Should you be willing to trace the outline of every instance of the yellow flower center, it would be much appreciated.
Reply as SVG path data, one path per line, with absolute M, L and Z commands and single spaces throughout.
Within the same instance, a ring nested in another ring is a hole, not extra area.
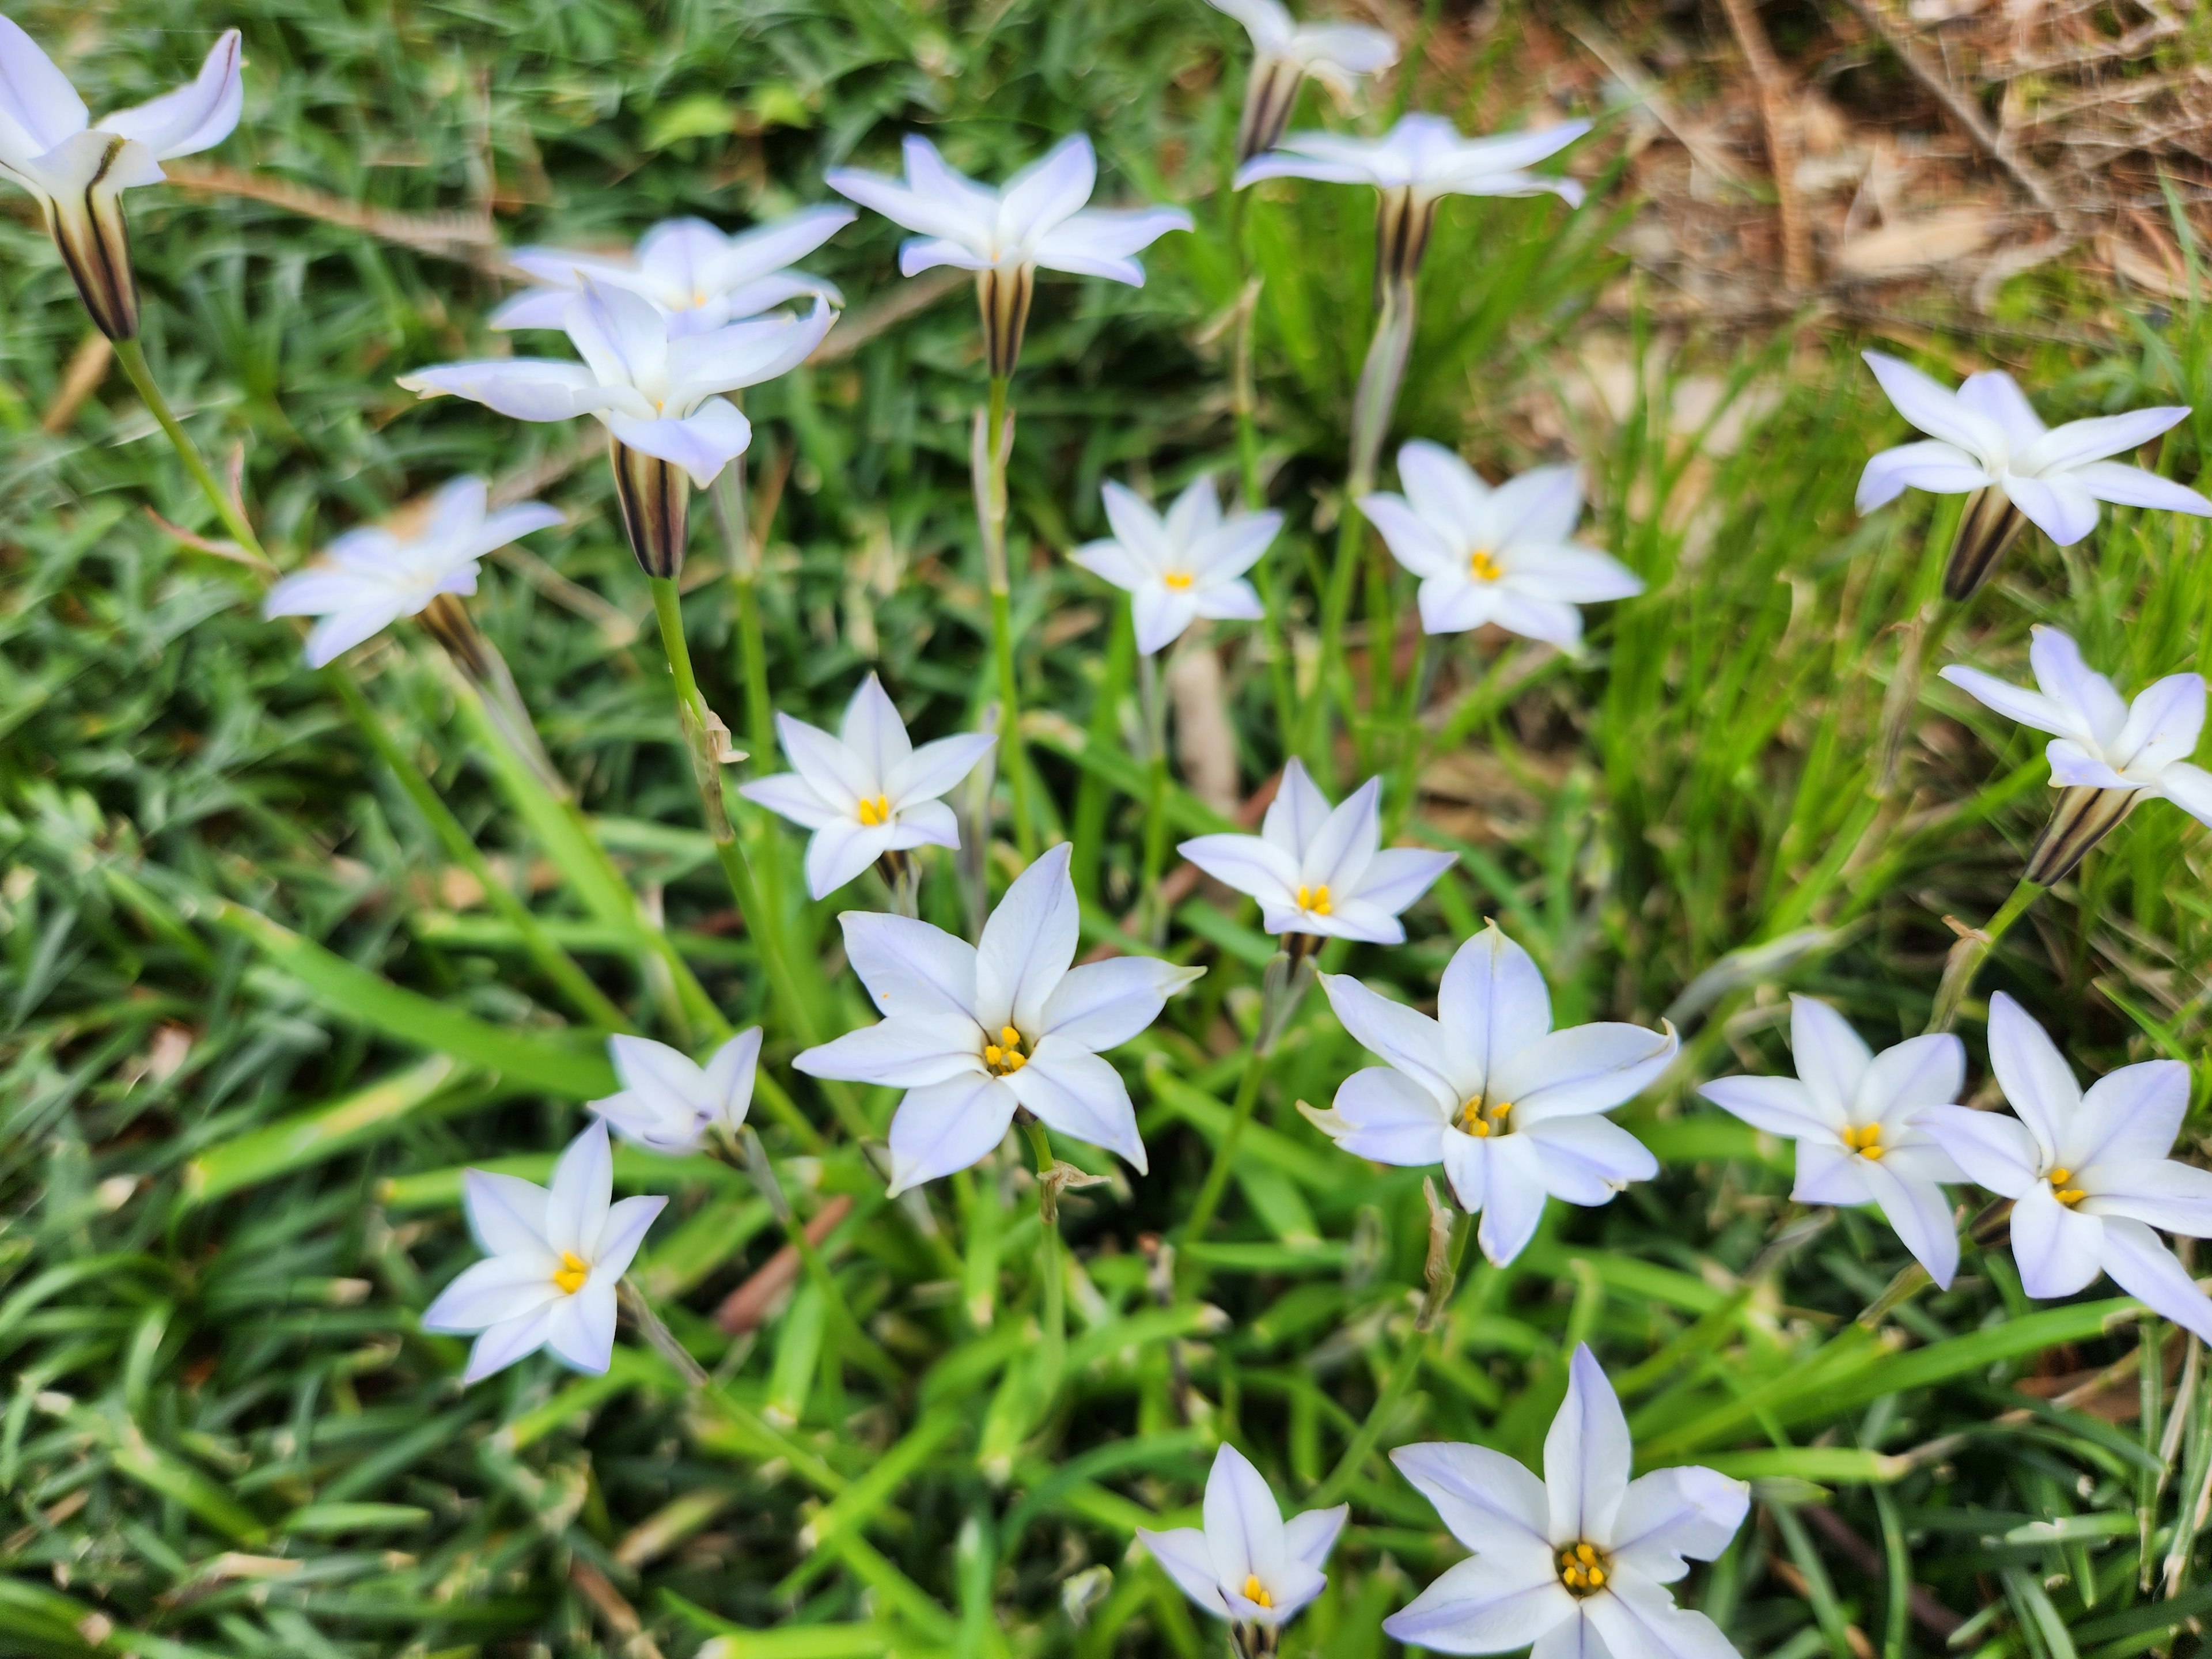
M 891 807 L 886 796 L 880 794 L 873 798 L 861 798 L 857 804 L 857 814 L 859 820 L 865 827 L 878 827 L 888 822 L 891 816 Z
M 1513 1102 L 1502 1101 L 1486 1104 L 1484 1097 L 1479 1094 L 1470 1097 L 1462 1104 L 1460 1120 L 1466 1133 L 1478 1138 L 1486 1138 L 1504 1131 L 1507 1127 L 1505 1120 L 1513 1109 Z
M 1273 1599 L 1271 1594 L 1262 1584 L 1255 1574 L 1249 1574 L 1243 1589 L 1244 1598 L 1264 1608 L 1273 1608 Z
M 2062 1166 L 2051 1170 L 2047 1177 L 2056 1199 L 2061 1205 L 2070 1207 L 2075 1206 L 2087 1195 L 2084 1189 L 2069 1186 L 2073 1173 L 2069 1169 Z
M 1886 1150 L 1880 1144 L 1881 1131 L 1880 1123 L 1876 1122 L 1856 1128 L 1848 1127 L 1841 1132 L 1841 1138 L 1845 1146 L 1869 1160 L 1879 1161 Z
M 1485 582 L 1494 582 L 1499 580 L 1503 574 L 1502 568 L 1488 549 L 1476 549 L 1469 557 L 1469 569 L 1474 579 Z
M 1007 1024 L 1002 1028 L 998 1042 L 986 1042 L 982 1053 L 987 1066 L 993 1075 L 1004 1077 L 1019 1070 L 1028 1063 L 1029 1057 L 1021 1048 L 1022 1038 L 1016 1028 Z
M 1193 586 L 1194 577 L 1188 572 L 1173 571 L 1166 574 L 1162 579 L 1164 586 L 1172 591 L 1183 592 L 1189 590 Z
M 1560 1581 L 1570 1592 L 1579 1598 L 1603 1590 L 1611 1577 L 1607 1558 L 1586 1541 L 1580 1541 L 1560 1552 L 1558 1560 Z
M 1329 886 L 1324 884 L 1315 887 L 1301 884 L 1296 890 L 1296 902 L 1300 909 L 1316 915 L 1328 916 L 1332 913 L 1332 902 Z
M 560 1265 L 552 1274 L 553 1282 L 563 1294 L 574 1295 L 582 1288 L 589 1277 L 590 1268 L 574 1251 L 562 1251 Z

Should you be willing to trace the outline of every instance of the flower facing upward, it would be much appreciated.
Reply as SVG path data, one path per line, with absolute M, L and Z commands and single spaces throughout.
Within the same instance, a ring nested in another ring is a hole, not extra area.
M 509 260 L 538 284 L 507 300 L 488 320 L 495 329 L 563 328 L 567 301 L 589 281 L 639 294 L 669 314 L 672 336 L 709 332 L 734 320 L 753 318 L 797 298 L 815 297 L 839 305 L 842 298 L 833 283 L 787 266 L 812 251 L 857 216 L 850 209 L 815 207 L 732 236 L 697 218 L 669 219 L 647 231 L 629 257 L 611 257 L 544 247 L 527 247 L 512 253 Z
M 1965 1179 L 1925 1125 L 1929 1109 L 1954 1103 L 1964 1079 L 1965 1052 L 1960 1039 L 1948 1034 L 1917 1036 L 1875 1055 L 1836 1010 L 1802 994 L 1792 998 L 1792 1048 L 1797 1078 L 1740 1076 L 1713 1079 L 1700 1089 L 1705 1097 L 1755 1127 L 1796 1141 L 1796 1201 L 1823 1205 L 1876 1205 L 1937 1285 L 1948 1289 L 1956 1270 L 1960 1249 L 1949 1203 L 1937 1184 Z
M 2066 1297 L 2084 1289 L 2102 1272 L 2162 1316 L 2212 1342 L 2212 1304 L 2152 1229 L 2192 1237 L 2212 1237 L 2212 1173 L 2168 1158 L 2190 1102 L 2189 1067 L 2177 1060 L 2155 1060 L 2120 1067 L 2083 1090 L 2047 1033 L 2005 993 L 1990 998 L 1989 1038 L 1992 1071 L 2016 1117 L 1953 1106 L 1934 1108 L 1924 1121 L 1967 1177 L 2014 1203 L 2010 1218 L 2012 1250 L 2025 1293 L 2038 1299 Z
M 2068 792 L 2029 865 L 2028 878 L 2045 886 L 2059 878 L 2143 796 L 2166 799 L 2206 823 L 2212 823 L 2212 775 L 2188 761 L 2201 735 L 2206 708 L 2206 682 L 2194 672 L 2168 676 L 2144 689 L 2130 705 L 2108 678 L 2088 669 L 2074 640 L 2057 629 L 2039 625 L 2033 629 L 2030 659 L 2039 688 L 2032 691 L 1956 664 L 1941 670 L 1942 678 L 2000 714 L 2054 737 L 2045 749 L 2053 787 Z
M 901 246 L 900 268 L 908 276 L 943 264 L 976 271 L 989 373 L 996 378 L 1012 374 L 1026 320 L 1034 272 L 1038 267 L 1142 286 L 1145 272 L 1134 255 L 1169 231 L 1191 229 L 1192 217 L 1180 208 L 1158 207 L 1117 210 L 1086 208 L 1096 183 L 1096 158 L 1088 137 L 1076 133 L 995 190 L 953 170 L 930 141 L 912 134 L 903 141 L 904 180 L 856 168 L 835 168 L 825 176 L 830 187 L 919 234 Z
M 1171 643 L 1198 617 L 1250 620 L 1264 615 L 1261 599 L 1244 575 L 1279 532 L 1283 515 L 1274 511 L 1223 517 L 1212 478 L 1206 475 L 1188 486 L 1164 517 L 1132 491 L 1109 480 L 1101 490 L 1113 538 L 1088 543 L 1071 555 L 1075 562 L 1131 594 L 1138 650 L 1150 655 Z
M 1321 82 L 1341 102 L 1347 101 L 1357 82 L 1397 62 L 1397 43 L 1388 32 L 1370 26 L 1345 23 L 1297 23 L 1279 0 L 1208 0 L 1211 4 L 1243 24 L 1251 38 L 1255 53 L 1239 127 L 1237 160 L 1240 165 L 1279 143 L 1292 113 L 1302 83 L 1310 77 Z
M 416 616 L 441 594 L 473 595 L 483 556 L 527 533 L 562 523 L 563 514 L 544 503 L 529 502 L 488 512 L 488 489 L 483 479 L 465 477 L 453 480 L 438 493 L 421 528 L 408 535 L 382 526 L 365 526 L 346 532 L 330 544 L 319 563 L 283 578 L 265 595 L 264 617 L 313 616 L 320 618 L 306 641 L 306 659 L 312 667 L 322 666 L 403 617 Z
M 1644 585 L 1625 564 L 1571 539 L 1583 505 L 1577 472 L 1570 467 L 1538 468 L 1492 489 L 1460 456 L 1436 443 L 1416 440 L 1401 447 L 1397 464 L 1406 494 L 1375 493 L 1360 498 L 1359 509 L 1375 524 L 1399 562 L 1421 579 L 1418 597 L 1425 630 L 1430 634 L 1460 633 L 1488 623 L 1570 651 L 1580 646 L 1583 623 L 1577 605 L 1639 595 Z
M 896 707 L 872 673 L 850 701 L 838 737 L 786 714 L 777 715 L 781 745 L 795 770 L 742 785 L 741 794 L 812 830 L 805 870 L 811 895 L 819 900 L 854 878 L 884 854 L 927 845 L 960 846 L 955 814 L 938 799 L 969 774 L 996 742 L 988 734 L 962 734 L 914 748 Z
M 1286 763 L 1278 793 L 1262 820 L 1261 835 L 1212 834 L 1181 843 L 1177 851 L 1202 872 L 1261 902 L 1263 927 L 1271 933 L 1339 937 L 1375 943 L 1400 944 L 1406 936 L 1399 917 L 1455 861 L 1450 854 L 1412 848 L 1379 848 L 1381 779 L 1373 778 L 1333 810 L 1297 759 Z
M 1436 1442 L 1401 1447 L 1390 1455 L 1400 1470 L 1432 1503 L 1451 1534 L 1475 1553 L 1445 1571 L 1409 1606 L 1384 1621 L 1384 1632 L 1408 1645 L 1450 1655 L 1499 1653 L 1534 1646 L 1536 1659 L 1601 1655 L 1609 1659 L 1729 1659 L 1735 1650 L 1706 1615 L 1677 1607 L 1666 1586 L 1686 1576 L 1688 1559 L 1715 1559 L 1734 1538 L 1749 1507 L 1747 1484 L 1696 1466 L 1662 1468 L 1630 1482 L 1632 1448 L 1627 1424 L 1610 1382 L 1585 1345 L 1573 1354 L 1566 1396 L 1545 1440 L 1543 1480 L 1504 1453 L 1474 1445 Z
M 82 100 L 41 48 L 14 21 L 0 16 L 0 171 L 31 192 L 40 202 L 50 232 L 95 325 L 112 339 L 128 339 L 138 334 L 137 298 L 120 191 L 163 180 L 160 161 L 198 153 L 221 143 L 237 125 L 242 104 L 241 37 L 234 28 L 219 37 L 194 81 L 145 104 L 109 113 L 94 125 Z
M 1322 975 L 1325 992 L 1348 1033 L 1389 1064 L 1358 1072 L 1340 1086 L 1330 1110 L 1308 1115 L 1345 1151 L 1382 1163 L 1416 1166 L 1441 1163 L 1461 1206 L 1480 1216 L 1477 1240 L 1489 1261 L 1501 1267 L 1518 1256 L 1539 1224 L 1548 1195 L 1582 1206 L 1603 1206 L 1629 1183 L 1656 1175 L 1657 1161 L 1636 1138 L 1599 1115 L 1633 1097 L 1666 1067 L 1679 1046 L 1671 1025 L 1663 1033 L 1613 1022 L 1553 1030 L 1547 988 L 1530 957 L 1492 925 L 1462 945 L 1444 970 L 1435 1019 L 1384 997 L 1348 975 Z
M 635 1196 L 611 1204 L 612 1164 L 606 1126 L 595 1121 L 562 1153 L 548 1188 L 515 1176 L 470 1169 L 465 1174 L 465 1198 L 471 1229 L 487 1257 L 460 1273 L 422 1316 L 423 1330 L 446 1334 L 480 1334 L 473 1347 L 463 1382 L 480 1381 L 544 1346 L 580 1371 L 604 1373 L 610 1364 L 617 1318 L 617 1288 L 652 1223 L 668 1200 L 661 1196 Z
M 892 915 L 846 911 L 841 917 L 848 957 L 884 1019 L 800 1054 L 792 1064 L 809 1075 L 906 1089 L 889 1129 L 892 1194 L 976 1164 L 1004 1138 L 1018 1106 L 1065 1135 L 1109 1149 L 1143 1172 L 1148 1166 L 1129 1097 L 1118 1073 L 1098 1053 L 1130 1040 L 1156 1019 L 1168 996 L 1203 973 L 1148 957 L 1120 957 L 1073 967 L 1079 919 L 1065 842 L 1046 852 L 1012 884 L 973 946 L 928 924 Z
M 1275 1497 L 1259 1471 L 1232 1444 L 1219 1447 L 1206 1486 L 1203 1528 L 1154 1531 L 1139 1528 L 1135 1534 L 1182 1590 L 1204 1610 L 1237 1625 L 1279 1629 L 1321 1592 L 1326 1582 L 1322 1568 L 1348 1514 L 1348 1505 L 1308 1511 L 1285 1521 Z
M 623 1088 L 617 1094 L 590 1103 L 590 1109 L 624 1139 L 659 1152 L 678 1153 L 696 1151 L 709 1134 L 732 1135 L 744 1124 L 753 1091 L 762 1032 L 757 1026 L 738 1033 L 720 1047 L 703 1067 L 679 1050 L 642 1037 L 619 1034 L 609 1039 L 609 1055 Z

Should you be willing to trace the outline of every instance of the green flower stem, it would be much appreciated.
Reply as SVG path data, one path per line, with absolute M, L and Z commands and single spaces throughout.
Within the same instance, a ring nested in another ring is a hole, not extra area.
M 1099 902 L 1099 874 L 1109 814 L 1116 794 L 1101 771 L 1085 768 L 1079 780 L 1073 826 L 1071 876 L 1083 903 L 1096 906 Z M 1120 712 L 1133 675 L 1136 658 L 1133 614 L 1127 603 L 1117 603 L 1114 607 L 1103 673 L 1088 731 L 1088 741 L 1103 750 L 1116 747 L 1121 740 Z
M 1038 1397 L 1048 1401 L 1057 1390 L 1065 1359 L 1065 1289 L 1057 1218 L 1057 1188 L 1050 1176 L 1056 1163 L 1044 1123 L 1024 1111 L 1024 1130 L 1031 1149 L 1039 1185 L 1039 1269 L 1042 1291 L 1041 1319 L 1042 1346 L 1038 1358 Z
M 135 337 L 114 342 L 114 356 L 234 541 L 264 563 L 268 563 L 266 552 L 256 532 L 205 462 L 188 434 L 185 431 L 150 373 L 140 340 Z
M 1240 1140 L 1252 1115 L 1267 1066 L 1268 1054 L 1255 1042 L 1245 1064 L 1231 1107 L 1230 1121 L 1215 1150 L 1206 1179 L 1182 1230 L 1182 1240 L 1185 1244 L 1203 1240 L 1223 1198 Z
M 1328 706 L 1346 659 L 1343 640 L 1355 577 L 1359 568 L 1364 520 L 1354 502 L 1371 489 L 1371 478 L 1350 478 L 1340 509 L 1336 548 L 1323 595 L 1320 623 L 1322 654 L 1321 681 L 1306 703 L 1297 748 L 1311 769 L 1324 776 L 1329 775 Z M 1347 720 L 1353 711 L 1346 708 Z
M 1140 654 L 1137 664 L 1147 762 L 1142 846 L 1139 915 L 1147 935 L 1156 945 L 1164 939 L 1166 921 L 1158 891 L 1164 864 L 1169 827 L 1164 805 L 1169 780 L 1164 691 L 1156 654 Z
M 1936 1034 L 1949 1030 L 1983 963 L 2011 927 L 2045 890 L 2041 885 L 2023 878 L 1995 915 L 1983 927 L 1960 939 L 1953 947 L 1948 957 L 1926 1031 Z
M 988 410 L 975 460 L 978 514 L 989 596 L 993 648 L 1000 711 L 999 753 L 1000 767 L 1009 781 L 1015 843 L 1024 863 L 1036 856 L 1036 831 L 1030 809 L 1029 772 L 1020 729 L 1020 714 L 1011 609 L 1010 570 L 1006 545 L 1008 438 L 1006 433 L 1009 384 L 1007 376 L 994 375 L 989 383 Z
M 617 1302 L 636 1328 L 641 1339 L 670 1365 L 688 1386 L 696 1390 L 708 1386 L 708 1375 L 676 1338 L 651 1304 L 641 1285 L 631 1277 L 626 1276 L 617 1284 Z

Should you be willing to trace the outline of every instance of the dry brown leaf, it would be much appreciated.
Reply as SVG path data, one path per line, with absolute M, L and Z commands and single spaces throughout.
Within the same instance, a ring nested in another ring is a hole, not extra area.
M 1865 276 L 1938 266 L 1979 252 L 1996 233 L 1996 216 L 1978 207 L 1960 207 L 1888 223 L 1881 229 L 1847 240 L 1834 256 L 1834 266 L 1846 274 Z

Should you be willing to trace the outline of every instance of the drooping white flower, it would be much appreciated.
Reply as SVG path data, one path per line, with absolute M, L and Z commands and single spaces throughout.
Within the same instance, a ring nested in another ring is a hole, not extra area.
M 1402 943 L 1406 934 L 1399 918 L 1455 860 L 1451 854 L 1413 848 L 1379 848 L 1381 778 L 1373 778 L 1333 810 L 1298 760 L 1287 763 L 1278 793 L 1267 811 L 1260 835 L 1213 834 L 1182 842 L 1178 853 L 1207 874 L 1261 902 L 1264 930 L 1275 934 L 1326 935 L 1383 944 Z
M 1192 217 L 1181 208 L 1153 207 L 1119 210 L 1087 208 L 1096 182 L 1096 157 L 1086 135 L 1073 135 L 995 190 L 951 169 L 929 140 L 910 134 L 903 140 L 904 180 L 854 167 L 832 168 L 824 177 L 830 187 L 917 233 L 901 246 L 901 272 L 909 276 L 943 264 L 976 271 L 989 374 L 997 378 L 1012 373 L 1027 317 L 1035 271 L 1038 267 L 1142 286 L 1145 272 L 1134 255 L 1169 231 L 1191 229 Z
M 1204 1501 L 1204 1528 L 1156 1531 L 1138 1528 L 1136 1536 L 1189 1597 L 1206 1612 L 1238 1626 L 1279 1629 L 1320 1593 L 1327 1582 L 1322 1568 L 1348 1514 L 1348 1505 L 1302 1512 L 1285 1522 L 1273 1491 L 1254 1465 L 1231 1444 L 1222 1443 L 1210 1470 Z
M 1279 532 L 1283 515 L 1272 511 L 1223 517 L 1212 476 L 1201 476 L 1185 489 L 1164 517 L 1128 489 L 1109 480 L 1101 492 L 1113 537 L 1085 544 L 1071 555 L 1075 562 L 1131 594 L 1138 650 L 1150 655 L 1173 642 L 1197 617 L 1253 620 L 1264 615 L 1261 597 L 1244 576 Z
M 777 714 L 781 746 L 795 770 L 746 783 L 740 793 L 814 832 L 807 847 L 806 872 L 810 892 L 817 901 L 854 878 L 886 853 L 931 844 L 956 848 L 960 845 L 956 815 L 939 799 L 966 776 L 995 744 L 991 734 L 960 734 L 913 748 L 902 718 L 872 673 L 850 700 L 838 737 L 786 714 Z
M 2038 625 L 2032 631 L 2030 658 L 2039 689 L 2032 691 L 1962 665 L 1946 666 L 1941 676 L 2000 714 L 2054 737 L 2046 748 L 2053 787 L 2069 792 L 2030 863 L 2028 878 L 2046 885 L 2057 880 L 2142 797 L 2166 799 L 2201 821 L 2212 825 L 2212 775 L 2188 761 L 2199 740 L 2206 710 L 2206 682 L 2194 672 L 2166 676 L 2144 689 L 2130 705 L 2108 678 L 2088 669 L 2074 640 L 2056 629 Z
M 1208 0 L 1211 4 L 1243 24 L 1251 38 L 1255 53 L 1239 126 L 1237 159 L 1239 165 L 1279 143 L 1294 111 L 1299 88 L 1307 77 L 1319 81 L 1340 103 L 1347 101 L 1358 81 L 1398 61 L 1397 41 L 1383 29 L 1352 23 L 1298 23 L 1279 0 Z
M 596 1120 L 571 1143 L 556 1164 L 550 1189 L 514 1176 L 471 1169 L 465 1174 L 465 1200 L 471 1231 L 487 1257 L 459 1273 L 422 1315 L 422 1328 L 428 1332 L 478 1334 L 463 1381 L 477 1382 L 544 1346 L 578 1370 L 599 1374 L 608 1369 L 616 1331 L 618 1286 L 651 1224 L 668 1201 L 664 1196 L 635 1196 L 611 1204 L 612 1163 L 606 1125 Z
M 1348 975 L 1322 975 L 1323 988 L 1346 1030 L 1388 1064 L 1359 1071 L 1340 1085 L 1330 1110 L 1307 1115 L 1345 1151 L 1378 1162 L 1415 1167 L 1441 1163 L 1461 1207 L 1480 1217 L 1476 1237 L 1487 1259 L 1500 1267 L 1516 1258 L 1535 1232 L 1549 1195 L 1583 1206 L 1606 1205 L 1631 1182 L 1652 1178 L 1659 1166 L 1647 1147 L 1601 1115 L 1632 1098 L 1663 1071 L 1678 1049 L 1677 1036 L 1621 1023 L 1595 1023 L 1554 1031 L 1546 982 L 1526 951 L 1492 925 L 1462 945 L 1442 977 L 1435 1019 L 1383 996 Z
M 2212 1237 L 2212 1173 L 2168 1158 L 2189 1105 L 2189 1067 L 2176 1060 L 2154 1060 L 2119 1067 L 2083 1090 L 2046 1031 L 2008 994 L 1998 991 L 1990 998 L 1989 1039 L 1992 1070 L 2016 1117 L 1953 1106 L 1935 1108 L 1923 1120 L 1939 1143 L 1972 1181 L 2014 1202 L 2010 1218 L 2012 1250 L 2025 1293 L 2037 1298 L 2063 1297 L 2081 1291 L 2103 1273 L 2157 1313 L 2212 1342 L 2212 1304 L 2153 1229 L 2191 1237 Z
M 665 221 L 646 232 L 629 256 L 599 255 L 547 247 L 526 247 L 509 255 L 509 262 L 532 276 L 537 284 L 502 303 L 488 321 L 495 329 L 564 328 L 567 302 L 589 281 L 639 294 L 669 314 L 672 336 L 709 332 L 733 321 L 756 317 L 796 299 L 814 297 L 838 306 L 842 298 L 834 283 L 789 267 L 858 216 L 843 206 L 819 206 L 732 235 L 702 220 L 687 217 Z
M 1398 562 L 1422 580 L 1418 596 L 1425 630 L 1430 634 L 1458 633 L 1487 623 L 1572 651 L 1582 641 L 1582 621 L 1577 605 L 1635 596 L 1644 591 L 1641 580 L 1618 560 L 1571 539 L 1583 503 L 1577 471 L 1562 465 L 1534 469 L 1492 489 L 1453 451 L 1419 439 L 1401 447 L 1397 461 L 1405 495 L 1380 492 L 1362 496 L 1358 507 L 1376 526 Z
M 95 325 L 112 339 L 132 338 L 138 331 L 137 299 L 120 191 L 163 180 L 160 161 L 200 152 L 222 142 L 237 125 L 242 105 L 241 37 L 235 28 L 221 34 L 193 82 L 140 106 L 111 112 L 94 125 L 82 98 L 40 47 L 13 21 L 0 16 L 0 170 L 40 200 L 51 234 Z
M 362 526 L 333 539 L 317 563 L 281 579 L 266 594 L 262 612 L 267 617 L 310 616 L 320 618 L 307 638 L 305 657 L 310 666 L 320 667 L 402 617 L 417 615 L 441 594 L 473 595 L 483 556 L 527 534 L 561 523 L 564 515 L 547 504 L 531 501 L 489 512 L 486 483 L 480 478 L 463 476 L 448 483 L 436 495 L 421 527 L 407 534 L 380 526 Z
M 1534 1646 L 1534 1659 L 1602 1655 L 1607 1659 L 1732 1659 L 1736 1650 L 1706 1615 L 1678 1607 L 1666 1587 L 1686 1575 L 1688 1559 L 1715 1559 L 1733 1539 L 1748 1510 L 1748 1485 L 1697 1466 L 1663 1468 L 1630 1481 L 1632 1449 L 1628 1427 L 1611 1383 L 1585 1345 L 1574 1353 L 1566 1396 L 1545 1441 L 1543 1480 L 1506 1454 L 1470 1444 L 1433 1443 L 1401 1447 L 1390 1455 L 1400 1470 L 1436 1507 L 1447 1528 L 1474 1553 L 1447 1571 L 1407 1607 L 1384 1621 L 1384 1632 L 1407 1644 L 1443 1654 L 1491 1654 Z
M 1710 1080 L 1699 1091 L 1708 1098 L 1755 1127 L 1796 1142 L 1796 1200 L 1811 1205 L 1877 1205 L 1908 1249 L 1939 1286 L 1948 1288 L 1956 1271 L 1960 1249 L 1950 1203 L 1937 1184 L 1965 1179 L 1925 1124 L 1929 1109 L 1955 1103 L 1964 1079 L 1964 1044 L 1949 1033 L 1918 1036 L 1875 1054 L 1834 1008 L 1800 994 L 1792 998 L 1792 1048 L 1797 1078 L 1737 1076 Z
M 800 1054 L 792 1064 L 805 1074 L 906 1089 L 889 1129 L 892 1194 L 977 1163 L 1002 1140 L 1018 1106 L 1058 1132 L 1115 1152 L 1142 1172 L 1149 1166 L 1127 1089 L 1115 1068 L 1098 1056 L 1151 1025 L 1170 994 L 1204 972 L 1137 956 L 1072 966 L 1079 939 L 1079 907 L 1069 870 L 1070 848 L 1064 843 L 1046 852 L 1011 884 L 974 946 L 924 922 L 893 915 L 847 911 L 841 917 L 848 957 L 884 1019 Z
M 734 1135 L 745 1121 L 753 1092 L 763 1031 L 757 1026 L 732 1036 L 702 1066 L 680 1050 L 643 1037 L 618 1033 L 609 1039 L 609 1055 L 623 1088 L 617 1094 L 589 1103 L 589 1108 L 624 1139 L 657 1152 L 679 1153 L 697 1150 L 710 1133 Z

